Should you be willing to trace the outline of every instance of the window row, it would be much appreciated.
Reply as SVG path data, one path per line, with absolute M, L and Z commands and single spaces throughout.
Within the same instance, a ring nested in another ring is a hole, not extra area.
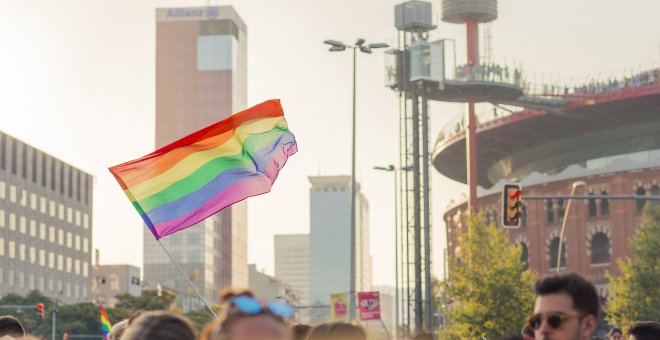
M 13 241 L 6 241 L 0 237 L 0 257 L 6 257 L 10 259 L 15 259 L 32 264 L 38 264 L 41 266 L 69 273 L 74 273 L 78 275 L 88 276 L 89 267 L 88 262 L 75 259 L 43 250 L 38 250 L 34 247 L 29 247 L 24 244 L 18 244 Z
M 589 248 L 587 249 L 587 253 L 590 258 L 590 265 L 606 265 L 610 263 L 611 259 L 611 244 L 609 236 L 603 232 L 595 232 L 589 241 Z M 560 237 L 554 236 L 546 245 L 546 258 L 548 262 L 549 270 L 557 268 Z M 527 267 L 529 264 L 529 252 L 528 245 L 524 242 L 519 242 L 522 247 L 521 260 Z M 562 268 L 566 267 L 566 240 L 563 240 L 563 244 L 560 259 L 560 267 Z
M 9 200 L 13 203 L 18 203 L 22 206 L 25 207 L 29 206 L 31 210 L 38 211 L 43 214 L 47 214 L 62 221 L 66 221 L 67 223 L 88 229 L 90 223 L 89 214 L 81 212 L 80 210 L 75 210 L 71 207 L 67 207 L 61 203 L 59 204 L 52 200 L 48 200 L 44 197 L 39 197 L 33 193 L 28 195 L 26 190 L 22 190 L 19 197 L 16 186 L 10 185 L 9 188 Z M 6 183 L 0 180 L 0 199 L 6 199 Z
M 67 195 L 70 199 L 75 197 L 78 202 L 84 201 L 85 204 L 89 204 L 90 193 L 91 189 L 91 176 L 42 152 L 4 134 L 0 134 L 0 170 L 11 170 L 12 175 L 18 175 L 20 171 L 21 177 L 34 183 L 40 182 L 43 187 L 49 187 L 53 191 L 57 191 L 58 185 L 60 194 Z
M 64 231 L 53 226 L 47 226 L 43 223 L 39 223 L 37 227 L 37 222 L 33 220 L 29 220 L 29 228 L 26 217 L 18 217 L 18 222 L 15 214 L 11 213 L 9 215 L 8 224 L 5 220 L 5 211 L 0 209 L 0 228 L 8 227 L 8 229 L 14 231 L 18 230 L 21 234 L 28 234 L 32 237 L 47 240 L 51 243 L 55 244 L 79 251 L 83 251 L 83 253 L 88 253 L 90 249 L 89 239 L 83 236 Z
M 0 286 L 7 287 L 27 288 L 29 290 L 38 290 L 45 293 L 54 293 L 63 295 L 67 298 L 88 299 L 88 291 L 87 287 L 83 285 L 82 287 L 76 284 L 64 283 L 60 280 L 47 279 L 41 276 L 36 276 L 33 274 L 26 274 L 22 272 L 16 272 L 13 270 L 6 270 L 0 267 Z

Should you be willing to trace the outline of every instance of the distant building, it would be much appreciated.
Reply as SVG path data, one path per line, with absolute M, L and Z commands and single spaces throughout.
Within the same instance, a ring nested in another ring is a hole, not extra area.
M 116 295 L 129 294 L 133 296 L 140 296 L 142 292 L 140 277 L 140 268 L 132 265 L 95 265 L 93 268 L 93 277 L 92 286 L 93 302 L 114 308 L 117 302 Z
M 247 27 L 232 6 L 212 6 L 188 8 L 156 8 L 156 146 L 161 147 L 245 109 L 247 104 Z M 174 234 L 161 239 L 208 302 L 218 302 L 218 291 L 224 287 L 246 288 L 248 284 L 247 251 L 247 203 L 240 202 L 214 215 L 181 233 Z M 144 280 L 150 287 L 163 286 L 175 292 L 188 292 L 188 285 L 146 228 L 144 228 Z M 203 307 L 199 299 L 177 299 L 176 305 L 186 311 Z
M 300 321 L 305 322 L 309 322 L 309 315 L 308 311 L 309 301 L 309 234 L 298 234 L 296 235 L 274 235 L 274 242 L 275 264 L 275 277 L 283 281 L 299 293 L 298 299 L 297 303 L 298 307 L 304 307 L 299 310 Z
M 371 291 L 378 291 L 380 295 L 381 319 L 387 331 L 392 335 L 395 330 L 396 319 L 395 300 L 395 291 L 394 287 L 386 286 L 373 286 Z M 370 328 L 376 333 L 380 334 L 381 336 L 385 336 L 382 324 L 375 324 L 371 323 Z
M 351 292 L 350 284 L 351 252 L 350 246 L 351 234 L 350 211 L 351 213 L 351 176 L 314 176 L 309 178 L 311 184 L 310 197 L 310 305 L 317 307 L 311 309 L 311 323 L 318 323 L 330 320 L 329 301 L 329 294 L 334 293 Z M 357 187 L 356 203 L 355 258 L 356 291 L 371 291 L 372 277 L 372 263 L 369 247 L 369 205 L 367 200 Z
M 255 264 L 249 264 L 249 288 L 256 294 L 258 298 L 266 300 L 282 299 L 291 304 L 296 305 L 298 301 L 298 293 L 290 286 L 281 280 L 257 270 L 257 269 Z
M 4 133 L 0 133 L 0 297 L 9 293 L 24 294 L 36 289 L 47 296 L 68 303 L 90 301 L 91 275 L 92 206 L 93 180 L 91 175 Z

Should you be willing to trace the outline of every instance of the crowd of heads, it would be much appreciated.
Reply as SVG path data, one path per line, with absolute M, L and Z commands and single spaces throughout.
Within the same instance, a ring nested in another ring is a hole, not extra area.
M 358 325 L 342 322 L 332 322 L 313 326 L 305 324 L 295 324 L 291 322 L 294 309 L 283 301 L 275 300 L 267 302 L 257 299 L 251 291 L 224 290 L 221 294 L 222 308 L 217 318 L 203 328 L 201 332 L 197 332 L 191 322 L 179 314 L 166 311 L 135 311 L 130 318 L 115 323 L 107 337 L 111 340 L 365 340 L 370 339 L 365 329 Z M 542 339 L 567 340 L 660 340 L 660 323 L 649 321 L 638 322 L 630 326 L 625 333 L 618 327 L 611 328 L 605 339 L 594 336 L 598 326 L 599 304 L 598 294 L 593 284 L 576 274 L 565 274 L 546 277 L 537 282 L 534 287 L 536 298 L 533 314 L 524 325 L 519 335 L 505 336 L 495 339 L 522 340 Z M 0 340 L 21 339 L 25 340 L 38 339 L 27 335 L 19 320 L 12 316 L 0 316 Z M 412 336 L 411 340 L 436 340 L 440 338 L 433 334 L 423 333 Z

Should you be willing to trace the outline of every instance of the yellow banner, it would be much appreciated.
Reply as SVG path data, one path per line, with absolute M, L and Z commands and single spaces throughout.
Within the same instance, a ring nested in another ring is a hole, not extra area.
M 337 293 L 335 294 L 330 294 L 330 300 L 331 318 L 333 322 L 349 322 L 349 312 L 348 314 L 349 302 L 348 293 Z

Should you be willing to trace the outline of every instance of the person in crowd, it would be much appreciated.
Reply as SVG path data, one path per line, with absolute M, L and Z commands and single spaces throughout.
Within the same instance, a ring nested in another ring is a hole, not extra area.
M 642 322 L 638 322 L 633 325 L 628 329 L 628 333 L 630 337 L 629 340 L 656 340 L 660 339 L 660 323 L 652 321 L 644 321 Z
M 17 338 L 25 336 L 25 332 L 24 328 L 20 322 L 14 317 L 9 315 L 0 316 L 0 337 L 7 336 Z
M 623 334 L 621 328 L 618 328 L 614 327 L 616 328 L 611 328 L 609 332 L 608 333 L 608 340 L 622 340 L 623 338 Z
M 296 324 L 291 327 L 292 339 L 295 340 L 306 340 L 308 336 L 311 332 L 313 328 L 311 325 L 305 324 Z
M 541 279 L 535 284 L 535 291 L 537 296 L 533 314 L 528 321 L 529 325 L 535 332 L 535 339 L 576 340 L 590 340 L 597 327 L 597 317 L 599 309 L 598 295 L 594 286 L 576 273 L 551 276 Z
M 306 340 L 366 340 L 367 336 L 366 332 L 362 327 L 343 322 L 335 322 L 333 323 L 328 323 L 320 325 L 314 328 Z
M 128 325 L 130 326 L 134 321 L 137 318 L 143 313 L 146 311 L 142 309 L 136 309 L 131 315 L 128 320 Z
M 181 316 L 170 312 L 162 311 L 151 311 L 143 313 L 134 320 L 129 326 L 121 339 L 124 340 L 195 340 L 196 338 L 193 328 L 189 321 Z
M 413 337 L 413 340 L 435 340 L 433 334 L 425 333 L 421 333 Z
M 282 301 L 276 300 L 265 303 L 255 298 L 252 292 L 248 291 L 243 291 L 239 292 L 231 290 L 226 290 L 221 293 L 221 298 L 224 303 L 224 307 L 219 319 L 215 324 L 211 340 L 290 340 L 290 330 L 287 323 L 287 319 L 293 316 L 294 311 L 292 307 Z
M 125 332 L 129 325 L 129 321 L 130 320 L 127 319 L 120 321 L 113 325 L 108 337 L 109 340 L 120 340 Z

